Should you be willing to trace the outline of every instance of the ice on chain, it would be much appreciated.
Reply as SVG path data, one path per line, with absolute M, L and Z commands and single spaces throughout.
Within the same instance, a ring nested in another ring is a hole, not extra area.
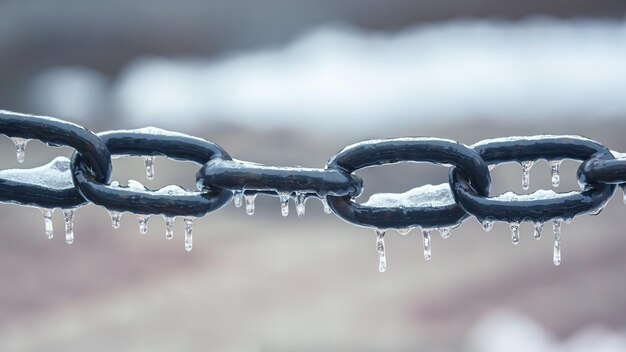
M 142 234 L 146 234 L 148 229 L 148 221 L 150 217 L 149 215 L 143 214 L 135 214 L 139 224 L 139 233 Z
M 192 217 L 184 217 L 184 240 L 185 250 L 189 252 L 190 251 L 192 250 L 193 244 L 193 235 L 192 230 L 193 232 L 193 222 L 194 218 Z
M 428 261 L 430 260 L 432 256 L 431 247 L 431 229 L 422 229 L 423 239 L 424 255 L 424 259 Z
M 368 201 L 362 204 L 363 206 L 380 207 L 402 207 L 406 208 L 413 207 L 418 207 L 431 208 L 447 206 L 455 204 L 452 192 L 448 183 L 433 185 L 429 184 L 414 188 L 404 193 L 378 193 L 371 196 Z
M 289 200 L 290 196 L 289 193 L 279 193 L 279 198 L 281 205 L 281 213 L 283 217 L 284 217 L 288 216 L 289 212 Z
M 560 237 L 562 224 L 563 220 L 561 219 L 554 219 L 553 222 L 554 245 L 553 252 L 553 262 L 555 266 L 556 266 L 560 265 L 561 261 L 561 250 Z
M 53 237 L 53 224 L 52 219 L 53 213 L 53 209 L 48 209 L 42 208 L 41 210 L 43 214 L 44 220 L 44 222 L 45 234 L 48 239 L 52 239 Z
M 530 170 L 534 164 L 534 161 L 523 161 L 522 163 L 521 161 L 522 171 L 522 186 L 523 190 L 527 190 L 529 189 L 530 181 Z
M 13 142 L 15 144 L 16 150 L 16 154 L 17 160 L 19 163 L 23 163 L 25 159 L 25 148 L 27 144 L 29 141 L 29 139 L 17 137 L 10 137 L 10 138 Z
M 63 209 L 64 218 L 65 226 L 65 235 L 66 243 L 68 244 L 72 244 L 74 240 L 73 225 L 73 221 L 76 209 Z
M 408 234 L 413 228 L 414 227 L 408 227 L 406 228 L 399 228 L 395 230 L 401 235 L 404 236 Z
M 296 195 L 296 208 L 297 216 L 302 218 L 305 214 L 305 208 L 306 194 L 301 192 L 297 192 Z
M 568 197 L 579 193 L 575 191 L 560 193 L 555 192 L 552 190 L 538 190 L 530 194 L 519 195 L 513 192 L 508 192 L 494 197 L 491 199 L 504 202 L 519 202 L 539 200 L 550 199 L 555 199 Z
M 0 170 L 0 179 L 3 179 L 36 186 L 49 189 L 73 189 L 74 185 L 72 179 L 70 167 L 70 160 L 65 157 L 57 157 L 47 164 L 39 167 L 28 169 L 12 169 Z
M 146 176 L 148 180 L 153 180 L 155 175 L 154 170 L 154 163 L 155 157 L 153 156 L 148 156 L 144 158 L 144 159 L 146 170 Z
M 109 213 L 111 218 L 112 227 L 117 230 L 120 226 L 121 218 L 122 213 L 118 211 L 110 210 L 109 209 Z
M 511 231 L 512 235 L 512 243 L 513 245 L 517 245 L 519 244 L 519 240 L 520 232 L 519 234 L 520 228 L 520 223 L 514 222 L 510 224 Z
M 560 183 L 560 168 L 562 161 L 563 160 L 550 160 L 549 162 L 551 170 L 551 182 L 553 187 L 558 187 Z
M 244 196 L 245 200 L 246 212 L 248 215 L 253 215 L 255 211 L 255 199 L 257 195 L 258 194 L 247 194 Z
M 534 227 L 534 238 L 538 240 L 541 239 L 543 227 L 545 225 L 541 222 L 535 222 L 533 223 Z
M 379 258 L 379 271 L 381 272 L 385 272 L 386 270 L 386 260 L 385 247 L 384 240 L 385 232 L 387 231 L 380 229 L 376 229 L 376 246 Z
M 235 207 L 239 208 L 240 207 L 242 206 L 243 200 L 243 191 L 234 191 L 233 194 L 233 199 Z
M 166 231 L 166 239 L 170 240 L 173 239 L 174 231 L 174 222 L 175 218 L 173 217 L 164 216 Z

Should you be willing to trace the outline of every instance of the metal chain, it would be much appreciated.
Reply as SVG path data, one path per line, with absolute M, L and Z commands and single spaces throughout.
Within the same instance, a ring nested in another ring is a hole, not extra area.
M 519 226 L 521 222 L 533 222 L 536 239 L 541 237 L 544 222 L 553 221 L 554 243 L 553 263 L 560 265 L 560 231 L 562 223 L 582 214 L 598 214 L 612 196 L 617 185 L 626 183 L 626 158 L 593 140 L 578 136 L 546 135 L 490 139 L 469 146 L 450 140 L 435 138 L 401 138 L 365 141 L 348 146 L 330 159 L 324 168 L 276 167 L 235 160 L 218 145 L 200 138 L 151 127 L 133 130 L 108 131 L 96 134 L 78 125 L 54 118 L 0 111 L 0 132 L 11 138 L 16 145 L 18 162 L 23 162 L 27 140 L 37 139 L 51 146 L 71 146 L 75 151 L 72 158 L 58 157 L 46 165 L 31 169 L 0 170 L 0 201 L 41 208 L 44 215 L 46 236 L 52 238 L 52 214 L 54 207 L 63 209 L 66 226 L 66 242 L 73 243 L 73 215 L 78 207 L 91 203 L 104 207 L 110 212 L 114 229 L 119 227 L 121 213 L 130 212 L 137 215 L 142 233 L 146 233 L 148 217 L 159 214 L 165 218 L 167 239 L 173 238 L 174 217 L 183 217 L 185 225 L 185 249 L 192 250 L 193 220 L 221 208 L 233 200 L 237 207 L 244 205 L 249 216 L 254 213 L 255 198 L 259 193 L 279 196 L 282 216 L 289 215 L 289 199 L 294 199 L 298 216 L 304 216 L 306 200 L 319 197 L 325 210 L 352 224 L 375 229 L 380 271 L 386 270 L 384 238 L 387 229 L 396 229 L 401 235 L 421 226 L 425 259 L 431 259 L 431 233 L 437 229 L 446 239 L 454 228 L 472 215 L 489 231 L 495 221 L 508 222 L 511 227 L 513 244 L 519 243 Z M 354 173 L 360 169 L 400 162 L 425 162 L 450 166 L 448 182 L 418 187 L 402 194 L 375 194 L 367 202 L 359 204 L 355 200 L 363 191 L 363 181 Z M 560 183 L 560 162 L 566 158 L 582 161 L 577 173 L 581 192 L 557 193 L 551 190 L 540 190 L 524 196 L 510 192 L 494 197 L 489 196 L 491 182 L 490 169 L 498 164 L 513 162 L 522 164 L 522 187 L 528 190 L 530 169 L 535 161 L 544 159 L 550 163 L 554 188 Z M 148 179 L 154 177 L 153 161 L 156 155 L 201 165 L 196 175 L 197 190 L 187 190 L 174 184 L 157 190 L 148 190 L 140 183 L 132 181 L 125 187 L 111 180 L 112 156 L 144 156 Z

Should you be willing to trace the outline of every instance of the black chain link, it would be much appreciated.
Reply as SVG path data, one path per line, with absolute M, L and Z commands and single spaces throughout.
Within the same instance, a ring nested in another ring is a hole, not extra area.
M 75 151 L 71 160 L 61 157 L 42 167 L 24 170 L 18 169 L 0 171 L 0 201 L 48 209 L 53 208 L 72 209 L 88 203 L 102 206 L 114 213 L 129 212 L 146 215 L 183 216 L 190 235 L 191 226 L 187 219 L 201 216 L 219 209 L 234 199 L 238 206 L 245 197 L 249 214 L 254 211 L 254 197 L 259 193 L 279 196 L 284 207 L 291 197 L 296 199 L 299 214 L 307 198 L 318 197 L 340 218 L 355 225 L 379 229 L 378 249 L 384 253 L 381 231 L 392 228 L 404 232 L 417 225 L 424 229 L 424 243 L 430 259 L 430 229 L 438 228 L 447 232 L 471 216 L 487 226 L 495 220 L 518 224 L 526 220 L 540 225 L 549 220 L 555 220 L 555 232 L 560 229 L 560 221 L 582 214 L 597 214 L 612 196 L 617 185 L 626 183 L 626 159 L 617 157 L 605 146 L 584 137 L 547 135 L 491 139 L 469 146 L 450 140 L 434 138 L 403 138 L 366 141 L 349 146 L 330 159 L 325 168 L 275 167 L 234 160 L 218 145 L 200 138 L 154 128 L 104 132 L 97 135 L 80 126 L 53 118 L 0 111 L 0 132 L 12 138 L 20 149 L 30 139 L 40 140 L 52 146 L 71 146 Z M 542 159 L 549 161 L 553 172 L 553 183 L 558 184 L 560 160 L 573 159 L 582 162 L 576 173 L 582 191 L 563 193 L 546 191 L 533 194 L 490 197 L 490 166 L 510 162 L 522 163 L 526 175 L 533 162 Z M 354 200 L 362 193 L 363 181 L 355 173 L 358 169 L 400 162 L 427 162 L 451 167 L 447 184 L 414 189 L 403 197 L 384 199 L 385 195 L 377 195 L 378 200 L 360 204 Z M 111 155 L 146 157 L 146 165 L 150 168 L 154 155 L 201 164 L 196 176 L 197 190 L 185 190 L 177 186 L 168 186 L 158 190 L 150 190 L 134 185 L 122 186 L 110 180 L 112 170 Z

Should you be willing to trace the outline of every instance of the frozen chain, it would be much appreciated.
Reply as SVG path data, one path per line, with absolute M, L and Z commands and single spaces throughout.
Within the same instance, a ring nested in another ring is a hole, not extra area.
M 24 162 L 28 140 L 38 139 L 52 146 L 68 145 L 76 150 L 72 158 L 57 157 L 46 165 L 37 168 L 0 170 L 0 201 L 39 208 L 43 212 L 45 236 L 53 239 L 52 218 L 54 208 L 61 208 L 64 216 L 67 244 L 74 242 L 73 221 L 75 210 L 89 202 L 104 207 L 109 211 L 113 228 L 119 228 L 122 215 L 126 212 L 134 213 L 139 222 L 139 233 L 146 234 L 150 216 L 159 215 L 165 219 L 167 240 L 173 238 L 175 217 L 183 217 L 185 250 L 192 250 L 194 219 L 219 209 L 233 200 L 236 207 L 244 207 L 247 215 L 254 215 L 257 194 L 273 195 L 279 197 L 281 214 L 288 217 L 290 200 L 294 200 L 297 217 L 305 216 L 305 202 L 311 198 L 320 199 L 327 214 L 333 213 L 351 224 L 375 229 L 380 272 L 386 270 L 384 235 L 390 228 L 405 236 L 415 227 L 421 227 L 425 260 L 431 260 L 431 237 L 435 230 L 445 239 L 467 218 L 475 217 L 488 232 L 496 221 L 510 224 L 512 244 L 519 244 L 521 222 L 533 222 L 535 239 L 541 239 L 544 223 L 552 221 L 554 240 L 553 263 L 558 266 L 561 262 L 561 226 L 581 214 L 599 214 L 620 184 L 623 188 L 626 181 L 626 158 L 596 142 L 580 136 L 548 135 L 491 139 L 468 146 L 451 140 L 421 137 L 363 141 L 347 147 L 331 158 L 324 168 L 275 167 L 235 160 L 219 146 L 203 139 L 152 127 L 133 130 L 118 130 L 95 134 L 80 126 L 55 118 L 0 111 L 0 131 L 15 142 L 18 163 Z M 363 181 L 354 173 L 361 168 L 391 164 L 400 162 L 426 162 L 450 166 L 448 183 L 420 186 L 401 194 L 381 193 L 372 195 L 365 204 L 354 201 L 362 193 Z M 530 169 L 539 160 L 547 160 L 550 166 L 552 187 L 559 187 L 560 165 L 565 158 L 582 161 L 577 173 L 581 191 L 558 193 L 551 190 L 540 190 L 524 195 L 509 192 L 493 197 L 489 195 L 491 180 L 489 170 L 497 164 L 515 162 L 522 166 L 522 189 L 530 189 Z M 144 156 L 147 179 L 155 177 L 154 161 L 157 156 L 194 162 L 202 166 L 196 174 L 197 190 L 188 190 L 174 184 L 152 191 L 138 181 L 130 180 L 125 187 L 111 180 L 111 155 Z

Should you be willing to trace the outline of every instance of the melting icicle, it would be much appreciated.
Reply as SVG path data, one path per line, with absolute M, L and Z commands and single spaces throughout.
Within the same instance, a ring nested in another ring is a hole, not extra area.
M 514 245 L 518 245 L 519 243 L 519 228 L 520 224 L 515 222 L 514 223 L 510 223 L 510 225 L 512 236 L 512 244 Z
M 136 214 L 136 217 L 139 223 L 139 230 L 140 234 L 146 234 L 147 232 L 148 225 L 149 215 L 141 214 Z
M 562 161 L 563 160 L 551 160 L 549 162 L 551 169 L 551 178 L 552 186 L 554 187 L 558 187 L 560 183 L 560 168 Z
M 492 230 L 494 222 L 489 220 L 485 220 L 481 222 L 483 228 L 485 232 L 488 232 Z
M 281 213 L 283 217 L 287 217 L 289 213 L 289 199 L 290 197 L 288 193 L 279 193 L 279 197 L 281 205 Z
M 144 159 L 146 170 L 146 176 L 148 180 L 153 180 L 154 178 L 154 161 L 155 157 L 153 156 L 146 156 Z
M 399 228 L 395 230 L 401 235 L 404 236 L 408 234 L 413 228 L 412 227 L 408 227 L 406 228 Z
M 424 255 L 424 259 L 428 261 L 429 260 L 431 259 L 431 229 L 422 229 L 423 237 Z
M 112 210 L 108 212 L 110 213 L 112 226 L 114 229 L 118 229 L 120 227 L 121 217 L 122 214 L 121 213 L 117 211 Z
M 53 223 L 52 221 L 53 209 L 48 209 L 42 208 L 41 210 L 43 214 L 44 219 L 45 231 L 46 238 L 51 239 L 53 238 Z
M 543 227 L 543 223 L 541 222 L 534 222 L 534 238 L 537 240 L 541 239 Z
M 72 244 L 74 240 L 73 226 L 73 222 L 74 216 L 76 209 L 63 209 L 65 227 L 66 243 L 68 244 Z
M 174 232 L 174 222 L 175 218 L 173 217 L 164 216 L 165 221 L 166 233 L 166 239 L 170 240 L 173 238 Z
M 321 200 L 322 203 L 324 208 L 324 212 L 327 214 L 331 214 L 332 212 L 332 211 L 325 198 L 326 197 L 322 197 Z
M 193 227 L 193 222 L 194 218 L 192 217 L 185 217 L 184 220 L 185 233 L 184 234 L 185 250 L 189 252 L 190 251 L 192 250 L 193 242 L 193 233 L 192 235 Z
M 306 197 L 305 193 L 301 193 L 299 192 L 297 193 L 296 194 L 296 206 L 297 216 L 302 218 L 305 214 L 305 205 Z
M 561 232 L 562 220 L 560 219 L 554 219 L 553 222 L 554 245 L 553 256 L 553 262 L 555 266 L 556 266 L 560 265 L 561 261 L 561 257 L 560 236 Z
M 452 226 L 445 226 L 447 227 L 442 227 L 438 228 L 438 230 L 440 233 L 441 237 L 445 239 L 450 237 L 450 236 L 452 232 Z
M 25 159 L 25 149 L 27 142 L 28 144 L 29 139 L 22 138 L 18 137 L 10 137 L 14 144 L 15 144 L 16 150 L 17 161 L 20 163 L 23 163 Z
M 243 200 L 243 191 L 234 191 L 234 205 L 238 208 L 242 206 Z
M 534 163 L 534 161 L 523 161 L 522 163 L 521 161 L 522 171 L 522 186 L 523 190 L 527 190 L 529 189 L 530 181 L 530 170 L 532 167 Z
M 246 213 L 249 215 L 253 215 L 255 210 L 255 202 L 256 194 L 247 194 L 245 195 Z
M 384 242 L 385 230 L 377 229 L 376 232 L 376 245 L 379 258 L 379 272 L 385 272 L 386 270 L 386 263 L 385 246 Z

